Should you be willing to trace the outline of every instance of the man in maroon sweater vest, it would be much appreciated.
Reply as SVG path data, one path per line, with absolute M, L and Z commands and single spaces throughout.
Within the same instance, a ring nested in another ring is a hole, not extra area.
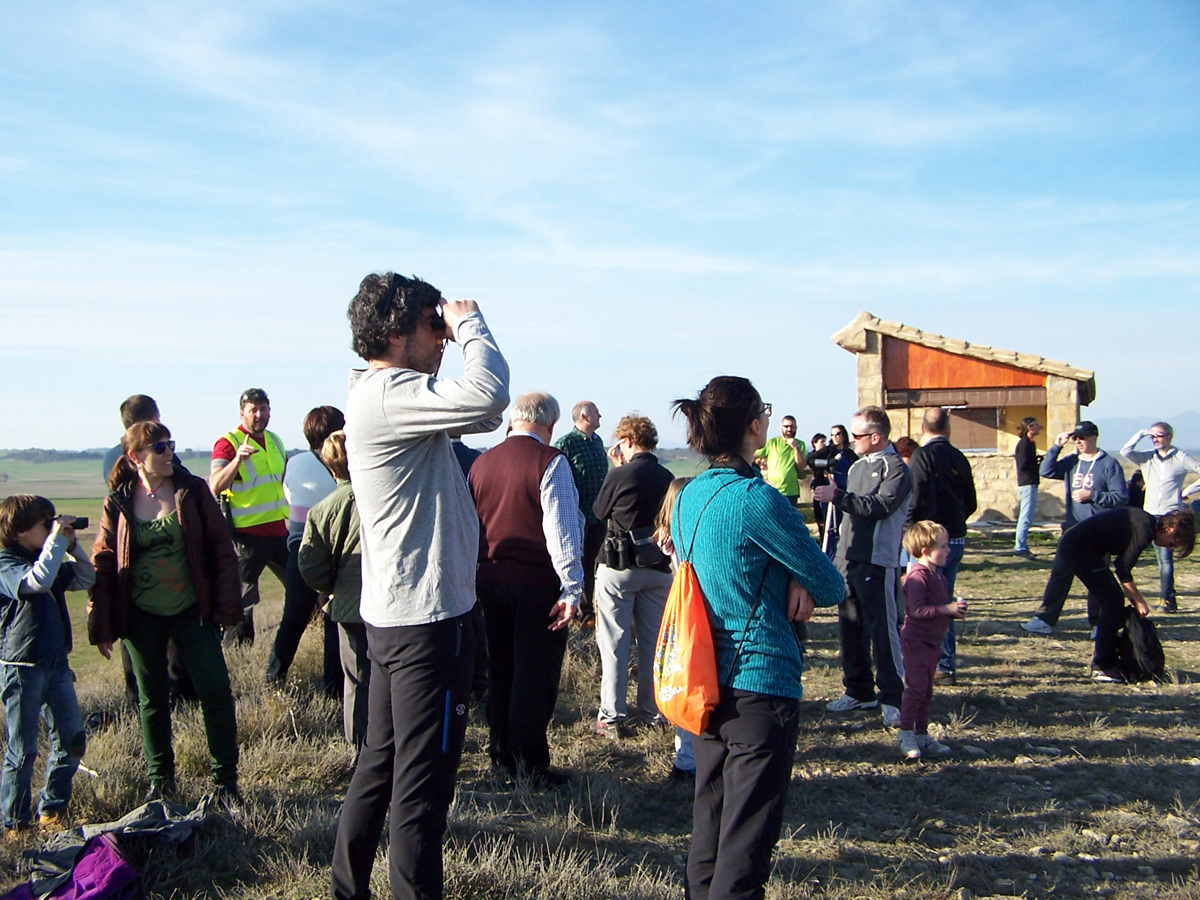
M 583 589 L 582 550 L 583 519 L 569 461 L 549 443 L 560 412 L 556 399 L 546 393 L 528 393 L 516 399 L 510 415 L 511 433 L 504 442 L 480 455 L 470 470 L 469 483 L 480 520 L 479 564 L 475 586 L 485 615 L 489 655 L 490 693 L 487 706 L 492 762 L 514 776 L 526 774 L 536 786 L 551 787 L 566 783 L 566 775 L 551 770 L 547 731 L 556 700 L 562 662 L 567 642 L 567 625 L 577 609 Z

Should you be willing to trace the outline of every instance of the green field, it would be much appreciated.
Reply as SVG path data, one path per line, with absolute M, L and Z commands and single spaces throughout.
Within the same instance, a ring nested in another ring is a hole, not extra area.
M 0 498 L 22 493 L 36 493 L 56 501 L 65 498 L 90 498 L 101 499 L 108 493 L 102 477 L 102 458 L 94 457 L 46 462 L 33 462 L 17 458 L 0 451 Z M 207 476 L 209 455 L 205 453 L 183 453 L 178 456 L 192 471 Z

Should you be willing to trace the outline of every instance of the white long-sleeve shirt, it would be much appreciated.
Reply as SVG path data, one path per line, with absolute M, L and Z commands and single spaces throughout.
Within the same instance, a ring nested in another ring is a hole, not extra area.
M 1184 508 L 1183 499 L 1200 491 L 1200 482 L 1193 483 L 1185 492 L 1181 487 L 1188 471 L 1200 474 L 1200 461 L 1172 446 L 1165 454 L 1160 454 L 1157 450 L 1139 451 L 1135 449 L 1138 443 L 1151 433 L 1144 429 L 1133 435 L 1120 452 L 1125 459 L 1140 467 L 1145 481 L 1145 495 L 1144 510 L 1148 513 L 1159 516 Z

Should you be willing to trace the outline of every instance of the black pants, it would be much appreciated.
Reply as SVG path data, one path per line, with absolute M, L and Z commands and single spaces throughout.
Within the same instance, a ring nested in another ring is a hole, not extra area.
M 546 770 L 550 761 L 547 730 L 556 703 L 560 673 L 567 642 L 567 628 L 549 631 L 550 611 L 561 595 L 559 589 L 516 585 L 476 585 L 485 618 L 488 642 L 490 686 L 487 708 L 490 737 L 489 749 L 493 763 L 515 772 L 521 764 L 529 771 Z
M 332 864 L 332 896 L 337 900 L 365 900 L 370 897 L 370 874 L 385 820 L 389 819 L 389 874 L 392 897 L 408 900 L 440 900 L 443 895 L 442 841 L 465 735 L 475 638 L 469 614 L 426 625 L 384 628 L 367 625 L 368 652 L 371 660 L 367 732 L 339 819 Z
M 1056 553 L 1041 605 L 1034 615 L 1052 627 L 1057 625 L 1075 577 L 1075 573 L 1065 557 L 1071 554 L 1069 549 L 1067 555 Z M 1093 593 L 1089 588 L 1087 599 L 1087 617 L 1089 625 L 1093 626 L 1097 625 L 1099 616 L 1099 605 Z M 1108 567 L 1109 557 L 1105 555 L 1102 559 L 1104 567 Z M 1058 549 L 1062 549 L 1061 538 Z
M 880 703 L 900 707 L 903 693 L 903 664 L 899 640 L 899 632 L 903 617 L 899 594 L 898 570 L 861 562 L 848 561 L 846 579 L 847 598 L 839 608 L 839 630 L 845 690 L 848 695 L 863 703 L 876 700 L 876 687 Z M 876 667 L 872 676 L 872 658 Z
M 597 557 L 603 543 L 606 531 L 606 526 L 604 522 L 594 522 L 586 521 L 584 527 L 584 537 L 582 559 L 584 574 L 584 593 L 579 612 L 582 618 L 594 615 L 594 592 Z
M 285 591 L 283 613 L 267 663 L 266 682 L 271 683 L 284 681 L 294 659 L 303 635 L 321 601 L 320 595 L 305 583 L 299 571 L 298 554 L 301 541 L 300 536 L 289 536 L 287 543 L 288 552 L 284 580 Z M 337 698 L 341 697 L 342 677 L 337 629 L 327 616 L 323 616 L 324 637 L 322 690 L 325 694 Z
M 1089 622 L 1096 627 L 1092 663 L 1093 669 L 1117 669 L 1116 644 L 1124 613 L 1125 595 L 1108 564 L 1108 557 L 1076 549 L 1060 541 L 1043 598 L 1043 608 L 1062 610 L 1074 576 L 1078 577 L 1088 591 L 1088 606 Z
M 260 600 L 259 579 L 264 569 L 268 568 L 286 585 L 286 570 L 288 559 L 286 537 L 263 537 L 238 531 L 232 536 L 237 556 L 244 618 L 236 624 L 224 630 L 223 642 L 226 647 L 243 644 L 253 644 L 255 633 L 253 618 L 253 608 Z
M 798 700 L 736 690 L 722 686 L 718 703 L 704 732 L 693 740 L 696 770 L 692 841 L 687 864 L 687 897 L 693 900 L 739 900 L 763 897 L 770 868 L 770 859 L 781 830 L 798 732 L 799 706 Z

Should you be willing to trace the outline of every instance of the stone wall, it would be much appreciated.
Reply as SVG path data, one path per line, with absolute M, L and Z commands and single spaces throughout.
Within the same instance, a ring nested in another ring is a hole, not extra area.
M 976 488 L 978 507 L 972 521 L 1016 521 L 1019 504 L 1019 496 L 1014 458 L 1010 455 L 985 453 L 967 453 L 972 468 Z M 1035 519 L 1039 521 L 1060 521 L 1065 514 L 1063 482 L 1043 480 L 1040 486 Z

